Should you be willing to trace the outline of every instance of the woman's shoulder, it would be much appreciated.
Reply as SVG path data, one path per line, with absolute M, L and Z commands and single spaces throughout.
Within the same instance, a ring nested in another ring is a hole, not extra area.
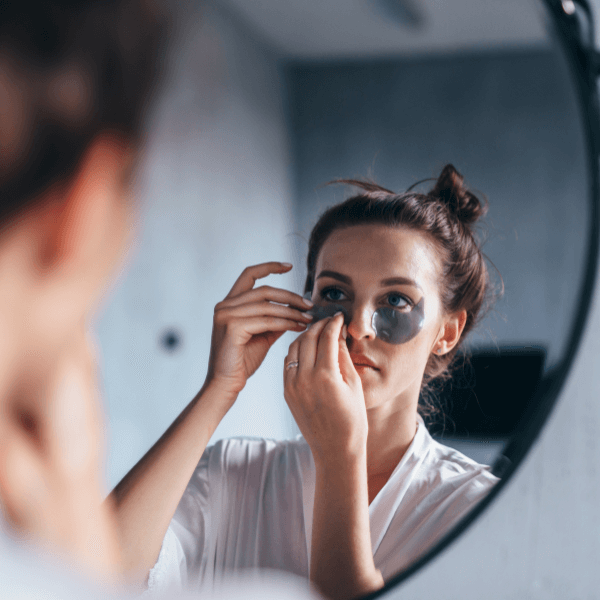
M 436 479 L 440 482 L 444 482 L 452 486 L 461 483 L 469 482 L 477 488 L 490 488 L 500 480 L 492 474 L 490 466 L 478 462 L 455 448 L 434 440 L 429 434 L 428 447 L 426 463 L 436 472 Z
M 14 599 L 52 598 L 58 600 L 74 600 L 84 598 L 88 600 L 133 600 L 133 596 L 122 596 L 115 590 L 111 591 L 85 578 L 84 574 L 73 569 L 63 562 L 59 562 L 57 557 L 50 554 L 43 554 L 41 549 L 18 542 L 4 532 L 5 526 L 0 517 L 0 580 L 2 584 L 0 597 Z

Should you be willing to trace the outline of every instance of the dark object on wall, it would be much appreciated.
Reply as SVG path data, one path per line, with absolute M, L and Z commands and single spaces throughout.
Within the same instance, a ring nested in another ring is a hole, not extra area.
M 432 425 L 431 429 L 440 436 L 447 437 L 494 439 L 508 438 L 513 434 L 519 422 L 528 409 L 542 380 L 546 353 L 545 348 L 533 346 L 529 347 L 505 347 L 474 350 L 455 371 L 453 378 L 444 385 L 440 394 L 440 398 L 445 416 Z
M 180 333 L 176 330 L 171 328 L 172 329 L 168 329 L 161 335 L 160 342 L 161 347 L 169 353 L 172 353 L 180 348 L 182 341 L 182 337 Z
M 370 0 L 373 7 L 385 18 L 406 28 L 422 28 L 426 23 L 426 17 L 423 3 L 416 0 Z

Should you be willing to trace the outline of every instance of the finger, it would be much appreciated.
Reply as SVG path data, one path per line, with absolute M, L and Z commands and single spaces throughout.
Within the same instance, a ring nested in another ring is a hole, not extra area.
M 239 319 L 234 319 L 230 322 L 237 330 L 237 328 L 249 338 L 255 335 L 272 332 L 299 331 L 305 331 L 306 324 L 292 320 L 275 317 L 257 317 L 252 319 L 241 318 Z
M 297 374 L 298 370 L 297 366 L 299 362 L 299 354 L 300 340 L 299 342 L 300 336 L 289 346 L 288 353 L 284 360 L 284 386 L 295 375 Z M 288 367 L 289 363 L 296 364 L 296 367 Z
M 216 306 L 229 307 L 237 306 L 246 303 L 252 303 L 262 301 L 267 301 L 292 306 L 305 311 L 311 308 L 315 305 L 309 300 L 305 299 L 298 294 L 282 289 L 266 285 L 256 288 L 242 293 L 233 298 L 226 298 Z
M 279 262 L 268 262 L 252 266 L 246 268 L 239 277 L 234 284 L 226 298 L 231 298 L 250 290 L 254 287 L 256 281 L 271 274 L 279 274 L 287 272 L 292 268 L 292 264 Z
M 271 345 L 286 333 L 286 330 L 276 332 L 272 331 L 271 332 L 267 332 L 268 338 L 270 342 Z M 303 327 L 302 325 L 298 325 L 298 327 Z
M 299 351 L 298 358 L 299 366 L 298 368 L 299 374 L 306 373 L 314 369 L 317 353 L 318 340 L 321 333 L 331 319 L 326 318 L 313 325 L 299 337 Z
M 295 341 L 290 344 L 287 355 L 284 360 L 284 384 L 292 373 L 288 372 L 293 369 L 288 369 L 287 366 L 290 363 L 299 363 L 299 356 L 300 338 L 305 334 L 301 334 Z M 294 368 L 294 373 L 297 373 L 298 369 Z
M 311 330 L 310 336 L 314 337 L 318 337 L 319 333 L 326 323 L 320 320 L 317 324 L 297 337 L 290 345 L 288 351 L 288 356 L 289 360 L 299 361 L 300 352 L 300 348 L 307 335 L 308 335 Z
M 294 380 L 298 373 L 298 364 L 295 364 L 299 361 L 293 361 L 287 358 L 284 363 L 284 386 L 289 385 L 290 382 Z
M 234 318 L 247 318 L 265 316 L 270 316 L 284 318 L 299 322 L 308 323 L 312 321 L 313 317 L 305 312 L 282 305 L 268 302 L 257 302 L 255 303 L 245 304 L 235 307 L 216 309 L 215 313 L 218 323 L 225 323 Z
M 316 368 L 321 368 L 338 372 L 340 371 L 338 358 L 339 354 L 339 340 L 341 335 L 341 331 L 344 323 L 344 318 L 342 313 L 338 313 L 331 318 L 319 337 L 318 341 L 317 354 L 315 364 Z
M 346 341 L 343 337 L 338 341 L 339 351 L 338 358 L 340 371 L 345 382 L 351 382 L 361 381 L 350 356 Z
M 300 340 L 303 334 L 297 338 L 289 347 L 287 355 L 284 360 L 285 365 L 290 362 L 294 362 L 298 361 L 299 354 Z

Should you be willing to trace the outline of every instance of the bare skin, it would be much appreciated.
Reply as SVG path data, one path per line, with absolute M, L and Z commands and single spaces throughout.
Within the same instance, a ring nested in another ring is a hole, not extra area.
M 112 505 L 103 503 L 103 438 L 101 412 L 97 389 L 94 354 L 87 331 L 89 322 L 127 245 L 131 209 L 126 175 L 135 154 L 124 139 L 108 132 L 95 137 L 82 157 L 76 174 L 54 186 L 3 227 L 0 236 L 0 441 L 0 506 L 3 516 L 15 536 L 32 542 L 94 577 L 113 584 L 120 579 L 122 566 Z
M 286 361 L 298 360 L 298 369 L 284 369 L 285 398 L 312 452 L 317 470 L 311 555 L 311 579 L 327 597 L 349 598 L 381 588 L 384 580 L 374 566 L 370 538 L 368 507 L 410 445 L 416 430 L 416 409 L 422 376 L 429 354 L 435 350 L 449 351 L 458 342 L 467 315 L 442 315 L 439 299 L 437 257 L 428 239 L 409 231 L 376 226 L 359 226 L 333 233 L 326 242 L 318 259 L 314 297 L 340 282 L 335 273 L 345 278 L 342 301 L 354 316 L 346 329 L 340 316 L 317 323 L 292 343 Z M 311 318 L 304 313 L 311 306 L 297 294 L 270 287 L 253 288 L 257 280 L 270 274 L 287 272 L 292 265 L 269 263 L 246 268 L 224 301 L 216 305 L 208 375 L 202 389 L 149 452 L 138 463 L 113 491 L 125 562 L 132 579 L 142 584 L 156 561 L 165 533 L 191 476 L 211 436 L 249 378 L 260 365 L 273 343 L 286 331 L 304 331 Z M 372 312 L 392 291 L 416 304 L 423 295 L 427 296 L 426 326 L 408 343 L 395 347 L 376 339 L 370 325 Z M 415 285 L 382 285 L 390 277 L 411 279 Z

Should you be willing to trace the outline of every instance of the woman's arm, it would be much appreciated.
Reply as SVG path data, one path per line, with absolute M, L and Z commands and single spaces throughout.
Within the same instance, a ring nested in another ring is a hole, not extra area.
M 316 477 L 311 554 L 311 579 L 326 597 L 341 600 L 356 597 L 376 590 L 384 585 L 382 575 L 374 566 L 370 535 L 366 449 L 368 425 L 361 381 L 351 361 L 344 338 L 343 317 L 341 313 L 334 317 L 318 322 L 291 345 L 285 364 L 297 361 L 298 367 L 284 368 L 285 396 L 298 425 L 311 449 L 315 463 Z
M 216 306 L 207 379 L 202 389 L 157 442 L 120 482 L 111 495 L 115 507 L 125 569 L 133 583 L 144 581 L 157 559 L 165 533 L 197 464 L 217 426 L 234 402 L 247 380 L 261 364 L 273 343 L 286 331 L 302 331 L 311 318 L 301 311 L 307 311 L 308 305 L 298 294 L 266 286 L 253 289 L 256 280 L 272 273 L 284 273 L 292 267 L 281 263 L 266 263 L 245 269 L 226 299 Z
M 340 600 L 361 596 L 381 588 L 384 584 L 381 574 L 374 566 L 371 542 L 368 503 L 366 454 L 361 457 L 333 457 L 324 464 L 316 464 L 316 477 L 311 556 L 311 579 L 327 597 Z
M 179 502 L 210 438 L 229 408 L 235 401 L 237 394 L 233 395 L 215 385 L 207 384 L 182 412 L 162 436 L 112 491 L 111 498 L 114 504 L 125 571 L 131 583 L 144 583 L 150 570 L 156 562 L 165 534 Z

